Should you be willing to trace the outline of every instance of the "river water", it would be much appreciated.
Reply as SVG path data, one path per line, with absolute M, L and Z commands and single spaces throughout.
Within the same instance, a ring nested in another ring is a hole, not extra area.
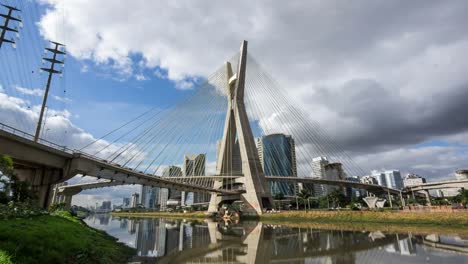
M 108 214 L 88 216 L 84 221 L 90 226 L 105 231 L 127 245 L 137 249 L 137 255 L 132 259 L 132 263 L 267 263 L 285 263 L 289 264 L 322 263 L 330 264 L 335 263 L 443 263 L 468 264 L 468 236 L 433 234 L 429 233 L 419 234 L 408 232 L 391 233 L 378 231 L 363 231 L 329 230 L 318 227 L 312 228 L 298 228 L 247 221 L 240 223 L 220 223 L 209 221 L 191 221 L 155 218 L 142 218 L 134 219 L 114 217 Z

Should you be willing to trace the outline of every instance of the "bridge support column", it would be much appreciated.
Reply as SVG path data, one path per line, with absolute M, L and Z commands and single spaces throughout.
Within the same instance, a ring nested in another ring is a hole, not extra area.
M 31 187 L 32 191 L 37 195 L 39 206 L 46 208 L 50 205 L 53 191 L 53 185 L 62 179 L 63 179 L 63 170 L 54 168 L 15 168 L 15 171 L 19 180 L 27 182 Z
M 401 191 L 400 191 L 399 195 L 402 207 L 405 207 L 406 205 L 406 203 Z
M 390 193 L 389 189 L 387 189 L 388 196 L 390 208 L 393 208 L 392 199 L 392 197 Z
M 210 215 L 213 215 L 218 213 L 218 207 L 222 200 L 222 197 L 220 196 L 216 193 L 212 193 L 211 196 L 207 213 Z M 218 189 L 222 187 L 222 181 L 215 181 L 213 185 L 213 189 Z
M 422 191 L 426 198 L 427 206 L 431 206 L 432 205 L 431 202 L 430 195 L 428 190 L 424 190 Z

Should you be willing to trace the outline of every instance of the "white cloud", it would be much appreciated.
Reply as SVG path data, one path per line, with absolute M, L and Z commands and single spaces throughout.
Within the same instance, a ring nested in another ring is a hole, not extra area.
M 72 102 L 72 100 L 68 98 L 64 97 L 60 97 L 60 96 L 53 95 L 52 97 L 54 97 L 52 98 L 58 101 L 68 103 Z
M 42 0 L 51 7 L 40 21 L 41 33 L 48 39 L 63 39 L 61 33 L 66 32 L 68 53 L 79 59 L 93 61 L 97 64 L 113 67 L 124 77 L 134 75 L 132 55 L 141 55 L 142 59 L 137 63 L 139 67 L 153 68 L 156 77 L 173 81 L 177 89 L 192 89 L 194 76 L 206 76 L 236 52 L 241 40 L 249 39 L 249 50 L 285 88 L 286 94 L 294 106 L 304 108 L 307 115 L 336 142 L 345 149 L 359 156 L 374 155 L 375 167 L 399 167 L 393 163 L 402 162 L 401 167 L 424 171 L 434 175 L 447 173 L 428 169 L 428 163 L 414 157 L 429 155 L 424 149 L 441 158 L 442 150 L 421 148 L 416 151 L 414 145 L 437 139 L 443 139 L 458 143 L 465 142 L 463 135 L 468 131 L 466 102 L 468 79 L 465 70 L 468 66 L 468 38 L 462 25 L 468 24 L 465 10 L 468 5 L 464 0 L 449 2 L 431 1 L 423 4 L 409 1 L 366 1 L 362 2 L 312 1 L 287 2 L 251 1 L 219 2 L 207 1 L 149 2 L 141 0 L 116 4 L 112 0 L 90 1 L 69 0 L 65 6 L 58 0 Z M 257 118 L 276 132 L 282 127 L 274 125 L 288 117 L 270 109 L 259 109 L 264 112 Z M 400 151 L 401 156 L 412 154 L 408 159 L 415 164 L 411 167 L 402 160 L 391 159 L 393 151 Z M 286 119 L 282 126 L 288 126 L 291 132 L 304 133 L 293 119 Z M 452 149 L 446 149 L 455 160 L 460 160 L 459 152 Z M 447 162 L 442 159 L 430 159 L 436 162 Z M 154 10 L 159 10 L 158 15 L 154 17 Z
M 96 140 L 91 134 L 76 126 L 70 121 L 71 113 L 67 110 L 58 110 L 49 108 L 42 132 L 41 137 L 60 145 L 66 146 L 72 149 L 79 149 Z M 39 115 L 40 105 L 29 106 L 29 102 L 22 99 L 11 96 L 4 93 L 0 93 L 0 118 L 1 122 L 8 125 L 32 134 L 35 130 Z M 85 150 L 88 152 L 93 153 L 107 146 L 110 143 L 102 139 Z M 116 151 L 121 145 L 116 144 L 112 144 L 98 155 L 103 157 L 107 157 Z M 139 152 L 138 147 L 123 153 L 123 157 L 130 157 Z M 145 157 L 142 154 L 141 158 Z
M 162 79 L 167 79 L 167 75 L 162 71 L 160 69 L 156 69 L 154 72 L 154 74 L 157 78 Z
M 428 146 L 416 148 L 414 147 L 401 148 L 375 153 L 356 156 L 356 162 L 363 165 L 369 170 L 373 168 L 378 169 L 399 169 L 403 173 L 416 173 L 428 177 L 429 181 L 445 179 L 454 179 L 453 171 L 465 167 L 468 162 L 467 149 L 462 147 L 446 146 Z
M 146 78 L 145 75 L 141 74 L 136 74 L 135 77 L 136 80 L 139 81 L 143 81 L 148 80 L 147 76 Z
M 83 73 L 85 73 L 89 71 L 89 66 L 85 64 L 81 66 L 80 71 Z
M 40 89 L 31 89 L 18 86 L 14 86 L 15 89 L 21 93 L 25 95 L 42 96 L 44 95 L 44 90 Z

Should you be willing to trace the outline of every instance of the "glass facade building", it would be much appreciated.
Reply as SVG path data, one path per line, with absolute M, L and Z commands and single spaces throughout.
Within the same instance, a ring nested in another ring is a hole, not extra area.
M 257 146 L 262 167 L 265 175 L 268 176 L 280 176 L 297 177 L 297 169 L 294 140 L 291 136 L 282 134 L 273 134 L 271 135 L 267 135 L 257 139 Z M 270 182 L 269 185 L 273 196 L 280 193 L 286 196 L 291 196 L 295 195 L 295 184 L 287 182 Z

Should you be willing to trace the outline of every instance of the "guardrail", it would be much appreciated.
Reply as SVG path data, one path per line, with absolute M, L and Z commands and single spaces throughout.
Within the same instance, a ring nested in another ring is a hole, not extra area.
M 11 134 L 27 139 L 33 141 L 35 136 L 26 132 L 7 125 L 2 123 L 0 123 L 0 130 L 4 131 Z M 74 152 L 73 150 L 66 147 L 67 146 L 59 145 L 57 144 L 41 138 L 39 138 L 37 143 L 62 151 L 69 153 L 69 154 L 73 154 Z

